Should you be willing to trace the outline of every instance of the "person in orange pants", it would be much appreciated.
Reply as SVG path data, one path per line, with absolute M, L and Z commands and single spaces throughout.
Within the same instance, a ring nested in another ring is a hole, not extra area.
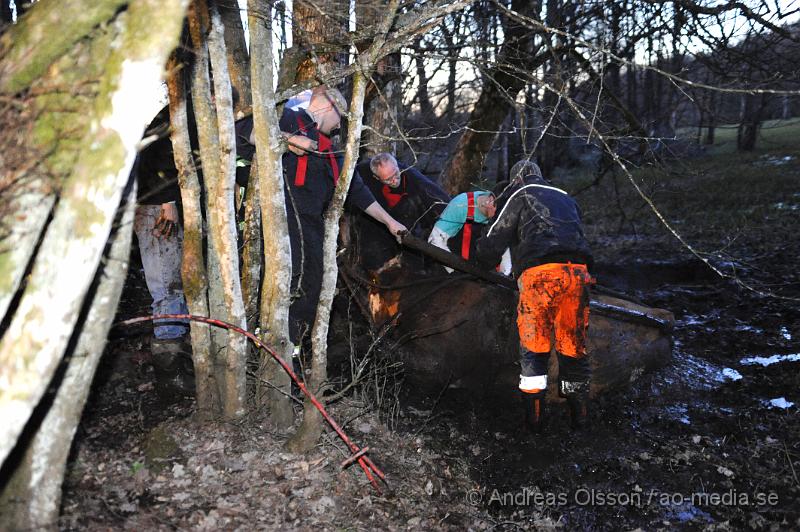
M 542 176 L 538 165 L 524 159 L 512 167 L 510 187 L 502 193 L 506 200 L 487 231 L 476 244 L 477 259 L 487 265 L 494 263 L 505 248 L 510 248 L 513 267 L 520 292 L 517 311 L 517 323 L 520 337 L 521 369 L 519 386 L 526 404 L 526 422 L 535 432 L 542 429 L 544 418 L 544 399 L 547 388 L 548 361 L 551 348 L 555 347 L 559 363 L 559 393 L 567 399 L 573 428 L 582 426 L 586 421 L 590 371 L 586 351 L 586 334 L 589 316 L 589 286 L 593 281 L 588 271 L 593 256 L 584 235 L 577 203 L 564 191 L 550 185 Z

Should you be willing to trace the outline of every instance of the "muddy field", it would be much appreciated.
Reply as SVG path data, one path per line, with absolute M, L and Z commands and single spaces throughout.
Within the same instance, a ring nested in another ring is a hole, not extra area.
M 281 447 L 286 435 L 275 433 L 263 418 L 248 419 L 240 426 L 200 426 L 192 421 L 192 400 L 167 403 L 157 397 L 144 331 L 115 331 L 77 436 L 68 470 L 60 526 L 64 529 L 195 529 L 200 530 L 269 528 L 514 530 L 531 528 L 768 530 L 800 528 L 800 309 L 800 285 L 793 261 L 800 253 L 796 212 L 767 205 L 800 203 L 792 194 L 800 177 L 797 166 L 779 168 L 773 181 L 759 169 L 759 204 L 742 219 L 723 221 L 694 205 L 699 191 L 721 193 L 713 168 L 692 179 L 675 179 L 651 190 L 693 242 L 722 249 L 727 262 L 714 254 L 713 263 L 736 278 L 721 279 L 679 245 L 642 210 L 631 207 L 624 217 L 610 208 L 601 217 L 602 205 L 611 205 L 615 188 L 607 182 L 582 201 L 600 259 L 597 274 L 601 282 L 676 313 L 674 360 L 669 368 L 640 378 L 628 389 L 602 397 L 592 406 L 590 430 L 573 434 L 559 405 L 553 405 L 547 433 L 534 437 L 521 432 L 522 412 L 514 392 L 488 399 L 475 390 L 448 388 L 434 398 L 416 398 L 387 383 L 378 409 L 372 387 L 334 404 L 331 412 L 357 442 L 370 447 L 373 460 L 388 473 L 389 487 L 377 494 L 357 468 L 341 469 L 345 448 L 330 435 L 308 456 L 291 455 Z M 147 314 L 146 293 L 140 271 L 133 266 L 119 317 Z M 755 204 L 747 186 L 731 189 L 742 193 L 719 209 Z M 669 203 L 677 190 L 684 199 L 684 213 Z M 760 154 L 742 162 L 756 169 Z

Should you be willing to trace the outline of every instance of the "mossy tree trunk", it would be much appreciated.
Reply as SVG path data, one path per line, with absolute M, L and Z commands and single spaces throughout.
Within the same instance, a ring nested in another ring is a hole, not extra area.
M 193 98 L 204 177 L 209 248 L 208 260 L 213 269 L 208 271 L 211 316 L 246 329 L 246 323 L 241 290 L 234 204 L 235 160 L 236 155 L 232 99 L 221 19 L 213 3 L 210 9 L 204 0 L 195 0 L 190 11 L 189 23 L 192 40 L 197 56 L 193 81 Z M 212 345 L 212 356 L 216 355 L 219 369 L 217 376 L 222 398 L 223 413 L 228 420 L 238 418 L 245 414 L 246 386 L 246 338 L 230 331 L 223 337 L 217 336 L 219 344 Z M 213 70 L 214 106 L 211 96 L 211 79 L 208 68 L 209 59 Z
M 201 186 L 192 155 L 188 121 L 184 71 L 173 56 L 168 69 L 168 86 L 172 144 L 182 201 L 184 239 L 181 271 L 183 290 L 190 313 L 201 316 L 209 316 L 207 275 L 203 249 L 203 233 L 204 221 L 201 200 Z M 197 408 L 199 420 L 209 420 L 220 414 L 222 410 L 219 392 L 215 382 L 209 325 L 194 321 L 190 321 L 190 332 L 195 372 Z
M 263 230 L 263 283 L 261 287 L 260 326 L 268 342 L 284 360 L 291 360 L 293 346 L 289 338 L 288 313 L 290 302 L 291 264 L 291 251 L 285 202 L 282 160 L 282 150 L 274 90 L 273 47 L 270 7 L 259 0 L 249 0 L 248 5 L 248 23 L 251 43 L 252 91 L 255 104 L 253 111 L 255 141 L 259 148 L 256 153 L 257 184 Z M 259 377 L 272 385 L 265 394 L 259 394 L 259 399 L 266 402 L 272 421 L 280 428 L 287 428 L 293 422 L 293 413 L 289 397 L 290 387 L 289 377 L 272 360 L 262 359 Z
M 43 197 L 48 205 L 57 197 L 51 220 L 45 224 L 37 212 L 32 223 L 35 245 L 22 259 L 3 257 L 3 267 L 31 269 L 22 283 L 16 275 L 4 286 L 15 293 L 14 305 L 7 305 L 5 319 L 8 324 L 0 341 L 0 417 L 5 425 L 0 437 L 2 500 L 14 504 L 3 508 L 3 523 L 19 523 L 21 528 L 54 528 L 58 507 L 58 495 L 67 454 L 118 300 L 125 269 L 130 236 L 130 210 L 119 231 L 112 231 L 150 106 L 155 111 L 164 60 L 176 43 L 185 7 L 183 0 L 142 0 L 121 11 L 124 2 L 97 1 L 90 6 L 80 1 L 44 0 L 33 5 L 20 22 L 2 38 L 0 57 L 0 92 L 9 97 L 34 85 L 28 104 L 34 107 L 32 128 L 25 130 L 27 157 L 38 162 L 29 169 L 35 188 L 28 192 Z M 112 233 L 111 260 L 101 262 Z M 74 13 L 76 25 L 63 23 Z

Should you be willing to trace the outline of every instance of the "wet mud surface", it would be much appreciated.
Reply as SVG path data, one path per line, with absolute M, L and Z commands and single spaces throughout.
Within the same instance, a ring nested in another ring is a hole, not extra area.
M 450 411 L 461 431 L 471 435 L 475 451 L 470 464 L 477 487 L 467 496 L 506 529 L 558 526 L 607 530 L 626 529 L 795 529 L 800 526 L 800 484 L 797 473 L 800 463 L 800 430 L 797 405 L 800 400 L 800 365 L 797 360 L 800 313 L 793 305 L 736 290 L 732 283 L 713 278 L 693 264 L 637 264 L 631 285 L 605 280 L 608 285 L 633 293 L 647 304 L 674 310 L 677 320 L 672 364 L 666 369 L 641 377 L 627 390 L 608 394 L 594 401 L 589 430 L 577 433 L 570 430 L 565 405 L 549 405 L 549 427 L 542 436 L 522 433 L 522 406 L 510 396 L 476 402 L 474 390 L 440 401 L 439 409 Z M 465 424 L 461 415 L 469 403 L 474 416 Z
M 390 477 L 391 489 L 377 495 L 355 467 L 343 472 L 337 463 L 347 457 L 340 445 L 330 437 L 308 456 L 291 455 L 282 448 L 285 436 L 271 429 L 267 420 L 254 418 L 239 426 L 199 426 L 192 421 L 193 400 L 165 401 L 156 394 L 145 330 L 114 332 L 77 437 L 68 471 L 60 526 L 64 529 L 138 528 L 143 529 L 352 528 L 513 530 L 521 528 L 610 529 L 795 529 L 800 526 L 800 428 L 796 403 L 800 403 L 800 357 L 785 356 L 799 353 L 800 313 L 790 305 L 738 291 L 724 280 L 697 278 L 694 266 L 635 265 L 641 281 L 627 285 L 606 279 L 608 286 L 629 291 L 648 304 L 674 310 L 677 320 L 673 363 L 665 369 L 637 380 L 629 389 L 604 395 L 593 402 L 587 431 L 571 432 L 563 404 L 548 405 L 548 430 L 534 437 L 522 429 L 523 412 L 514 389 L 501 395 L 449 387 L 433 398 L 419 398 L 407 389 L 377 412 L 369 398 L 354 396 L 333 405 L 333 414 L 357 440 L 374 449 L 372 456 Z M 149 311 L 141 273 L 133 269 L 124 295 L 127 315 L 145 314 Z M 661 282 L 658 271 L 670 271 L 669 283 Z M 679 280 L 674 270 L 695 272 Z
M 388 354 L 381 360 L 380 385 L 362 386 L 330 408 L 334 416 L 357 442 L 370 446 L 372 459 L 387 473 L 391 486 L 378 495 L 355 467 L 342 470 L 343 446 L 329 436 L 309 455 L 292 455 L 282 448 L 287 436 L 274 430 L 260 412 L 239 425 L 200 425 L 193 421 L 192 399 L 166 401 L 158 396 L 149 356 L 148 328 L 113 332 L 76 438 L 67 471 L 60 529 L 91 530 L 414 529 L 505 530 L 558 528 L 612 530 L 623 529 L 800 530 L 800 355 L 800 325 L 800 304 L 790 299 L 763 296 L 742 286 L 741 279 L 789 298 L 800 298 L 800 283 L 794 262 L 800 251 L 799 240 L 761 230 L 748 241 L 738 240 L 740 262 L 714 264 L 726 273 L 736 272 L 736 279 L 722 279 L 676 246 L 654 237 L 639 239 L 634 250 L 623 237 L 594 238 L 602 252 L 596 273 L 604 285 L 675 313 L 673 361 L 668 368 L 641 377 L 628 388 L 603 395 L 591 405 L 589 430 L 573 433 L 562 405 L 550 405 L 545 434 L 532 436 L 522 430 L 523 411 L 516 394 L 450 387 L 423 399 L 402 384 Z M 341 385 L 348 381 L 354 351 L 362 356 L 371 344 L 352 302 L 337 303 L 348 312 L 354 327 L 341 329 L 330 351 Z M 117 319 L 150 313 L 142 274 L 134 260 Z

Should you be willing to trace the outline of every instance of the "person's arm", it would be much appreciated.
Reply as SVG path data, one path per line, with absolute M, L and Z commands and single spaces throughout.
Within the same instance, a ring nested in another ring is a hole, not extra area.
M 177 206 L 175 202 L 162 203 L 160 213 L 154 225 L 153 234 L 158 238 L 169 238 L 176 234 L 177 234 L 179 219 Z
M 435 224 L 428 238 L 428 243 L 429 243 L 441 249 L 449 251 L 447 244 L 447 242 L 450 237 L 451 236 L 446 233 L 438 226 Z
M 377 201 L 374 201 L 369 205 L 363 211 L 377 221 L 385 225 L 392 235 L 394 235 L 400 243 L 400 233 L 408 230 L 404 225 L 393 218 Z
M 507 205 L 498 217 L 491 221 L 488 230 L 476 241 L 476 258 L 483 264 L 495 266 L 501 261 L 501 257 L 506 249 L 510 248 L 514 239 L 524 203 L 524 195 L 520 194 L 508 201 L 514 202 Z

